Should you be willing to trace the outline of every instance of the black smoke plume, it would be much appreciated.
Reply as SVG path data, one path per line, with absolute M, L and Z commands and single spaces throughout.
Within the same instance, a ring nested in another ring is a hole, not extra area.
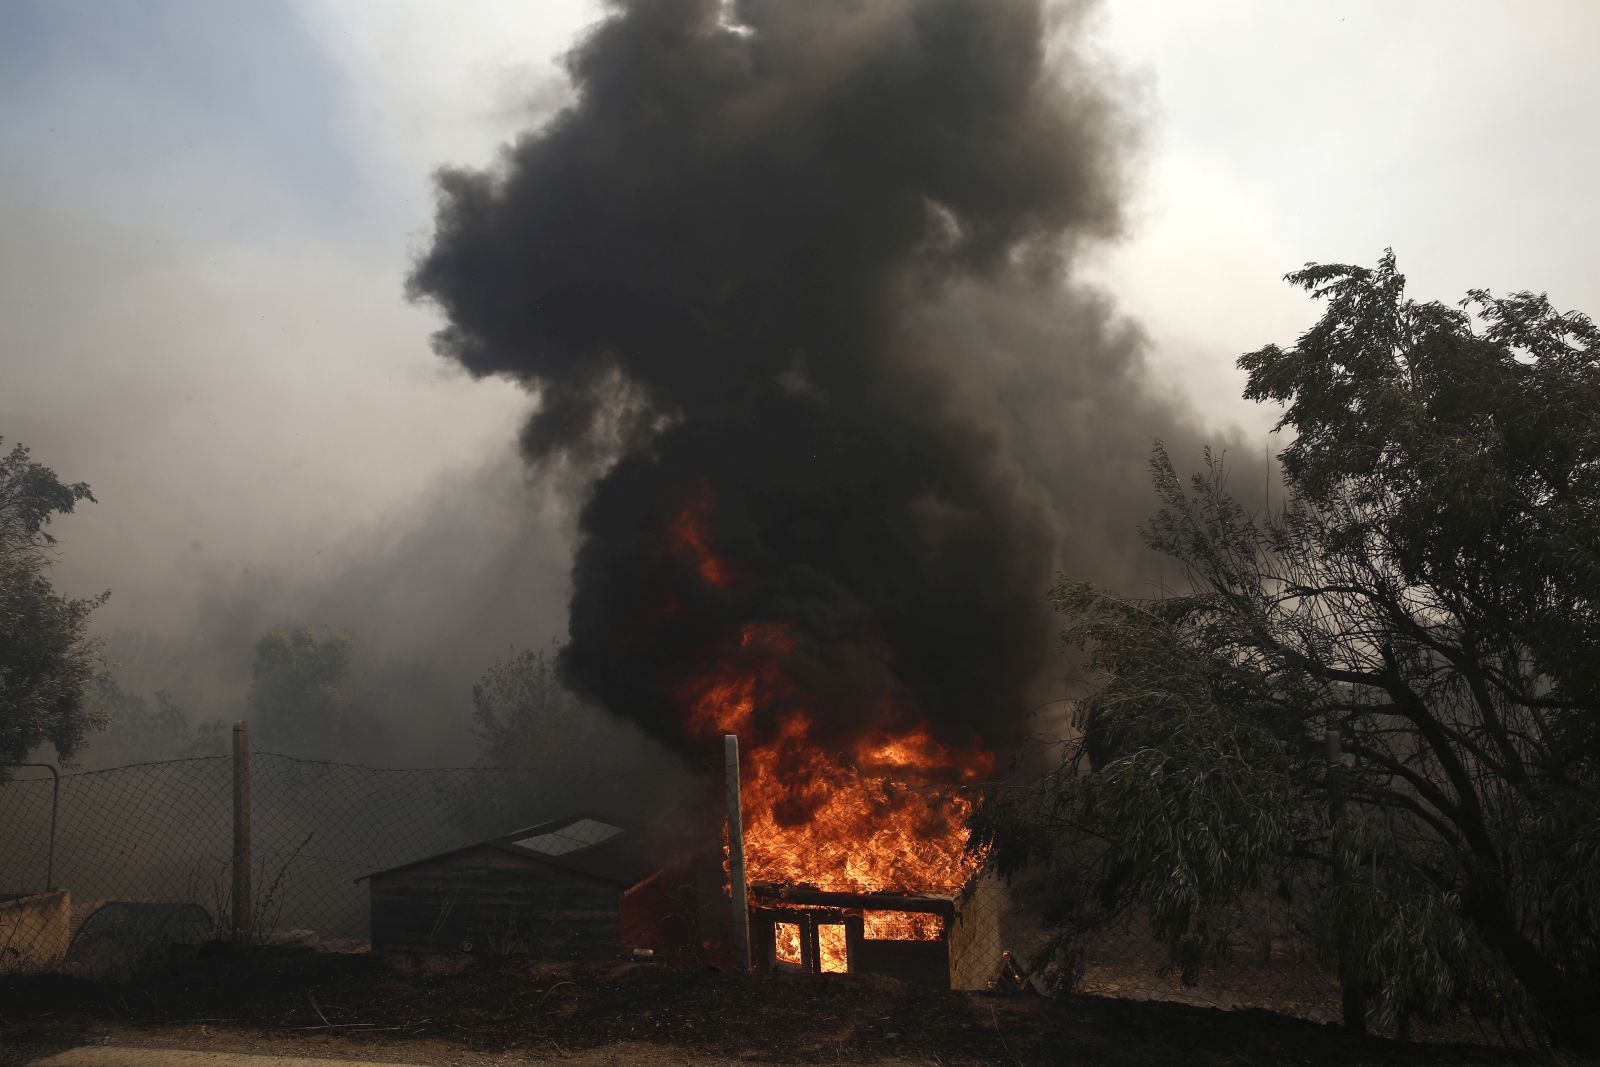
M 737 647 L 746 624 L 784 621 L 794 636 L 798 700 L 841 752 L 868 729 L 925 723 L 948 744 L 1004 747 L 1017 739 L 1028 689 L 1048 663 L 1050 625 L 1044 600 L 1053 565 L 1066 560 L 1115 577 L 1149 497 L 1143 470 L 1151 436 L 1183 429 L 1178 414 L 1144 388 L 1139 336 L 1067 280 L 1079 244 L 1116 234 L 1126 125 L 1081 49 L 1083 10 L 1021 0 L 641 1 L 621 4 L 568 57 L 577 99 L 545 127 L 520 138 L 490 171 L 442 170 L 436 236 L 411 275 L 409 293 L 446 313 L 436 348 L 475 374 L 513 376 L 542 399 L 522 438 L 527 456 L 551 471 L 588 470 L 562 669 L 571 686 L 666 741 L 680 741 L 684 685 Z M 700 523 L 727 581 L 709 583 L 665 531 L 686 513 Z

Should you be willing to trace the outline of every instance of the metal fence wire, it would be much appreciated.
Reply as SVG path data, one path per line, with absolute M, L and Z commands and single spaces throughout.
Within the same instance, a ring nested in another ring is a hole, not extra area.
M 529 803 L 529 770 L 500 768 L 382 769 L 257 752 L 250 754 L 250 873 L 247 924 L 252 941 L 282 951 L 360 952 L 384 941 L 440 951 L 538 952 L 557 944 L 577 951 L 608 943 L 617 953 L 658 954 L 692 945 L 703 963 L 733 963 L 727 854 L 712 824 L 697 856 L 642 879 L 621 827 Z M 1019 989 L 1060 983 L 1095 995 L 1217 1007 L 1264 1009 L 1326 1023 L 1340 1019 L 1339 978 L 1309 935 L 1313 923 L 1270 895 L 1240 907 L 1230 953 L 1185 979 L 1166 952 L 1136 921 L 1080 939 L 1062 954 L 1041 922 L 997 876 L 970 860 L 959 884 L 905 884 L 872 876 L 840 877 L 839 855 L 811 855 L 817 834 L 750 836 L 749 945 L 752 965 L 761 970 L 880 974 L 955 989 Z M 219 755 L 60 775 L 58 787 L 47 768 L 0 769 L 0 973 L 68 973 L 100 981 L 129 982 L 174 963 L 174 957 L 233 936 L 233 759 Z M 541 917 L 515 904 L 529 884 L 513 869 L 519 852 L 566 863 L 584 876 L 568 888 L 534 887 L 540 893 L 558 892 L 564 940 L 538 940 Z M 501 907 L 495 929 L 471 928 L 472 907 Z M 611 880 L 611 906 L 579 890 Z M 928 810 L 962 803 L 956 795 L 929 795 Z M 375 886 L 368 876 L 394 869 L 409 872 Z M 584 937 L 605 927 L 611 940 Z M 1426 1036 L 1485 1037 L 1466 1032 Z
M 231 850 L 231 761 L 224 757 L 204 757 L 59 776 L 59 805 L 53 804 L 54 777 L 35 768 L 13 768 L 0 792 L 0 972 L 72 971 L 90 977 L 114 979 L 152 963 L 143 957 L 166 936 L 168 924 L 188 939 L 211 935 L 216 911 L 210 901 L 214 871 L 226 878 Z
M 174 946 L 193 946 L 233 936 L 233 760 L 219 755 L 59 775 L 59 804 L 53 803 L 55 781 L 48 769 L 12 768 L 0 788 L 0 973 L 66 972 L 98 980 L 126 981 L 166 962 Z M 251 898 L 246 910 L 251 938 L 264 944 L 342 951 L 364 950 L 370 942 L 368 890 L 361 877 L 538 821 L 523 799 L 528 772 L 505 768 L 389 769 L 304 760 L 260 751 L 251 755 Z

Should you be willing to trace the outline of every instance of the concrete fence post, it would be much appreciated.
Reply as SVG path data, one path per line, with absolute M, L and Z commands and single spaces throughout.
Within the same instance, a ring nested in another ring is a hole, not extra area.
M 748 890 L 743 837 L 738 740 L 736 734 L 726 734 L 725 739 L 726 801 L 731 904 L 732 908 L 734 962 L 739 971 L 749 971 L 751 967 L 751 951 L 748 906 Z

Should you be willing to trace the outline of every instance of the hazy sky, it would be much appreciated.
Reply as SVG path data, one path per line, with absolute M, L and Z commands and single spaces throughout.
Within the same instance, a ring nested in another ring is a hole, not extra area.
M 186 635 L 199 608 L 223 596 L 294 598 L 347 572 L 352 558 L 440 535 L 465 559 L 513 541 L 552 565 L 508 595 L 504 642 L 536 643 L 561 631 L 563 518 L 551 500 L 516 474 L 512 442 L 529 399 L 505 382 L 473 382 L 447 370 L 427 349 L 433 316 L 402 301 L 402 278 L 431 225 L 430 169 L 441 163 L 486 164 L 500 142 L 558 108 L 568 90 L 556 57 L 600 10 L 590 3 L 306 0 L 245 4 L 198 0 L 5 0 L 0 5 L 0 436 L 27 444 L 65 478 L 90 480 L 101 502 L 66 522 L 58 582 L 74 594 L 113 588 L 99 625 Z M 1547 289 L 1557 305 L 1600 311 L 1593 174 L 1600 170 L 1600 76 L 1587 53 L 1600 35 L 1600 4 L 1469 0 L 1340 2 L 1109 0 L 1099 19 L 1108 77 L 1118 79 L 1145 128 L 1127 240 L 1096 255 L 1095 276 L 1148 332 L 1164 389 L 1191 398 L 1216 427 L 1242 426 L 1258 441 L 1273 416 L 1240 402 L 1236 355 L 1268 341 L 1290 342 L 1314 310 L 1279 277 L 1309 259 L 1372 262 L 1392 244 L 1417 296 L 1457 299 L 1468 286 Z M 425 595 L 394 588 L 384 610 L 397 635 L 437 630 Z M 465 533 L 479 514 L 493 535 Z

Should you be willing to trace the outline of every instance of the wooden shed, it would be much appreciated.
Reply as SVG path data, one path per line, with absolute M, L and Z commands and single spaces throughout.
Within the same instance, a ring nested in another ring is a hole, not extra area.
M 719 851 L 680 836 L 654 831 L 605 816 L 581 814 L 518 830 L 506 835 L 368 875 L 373 951 L 423 953 L 524 954 L 550 958 L 610 958 L 640 950 L 671 958 L 707 958 L 720 952 L 711 931 L 714 917 L 728 913 Z

